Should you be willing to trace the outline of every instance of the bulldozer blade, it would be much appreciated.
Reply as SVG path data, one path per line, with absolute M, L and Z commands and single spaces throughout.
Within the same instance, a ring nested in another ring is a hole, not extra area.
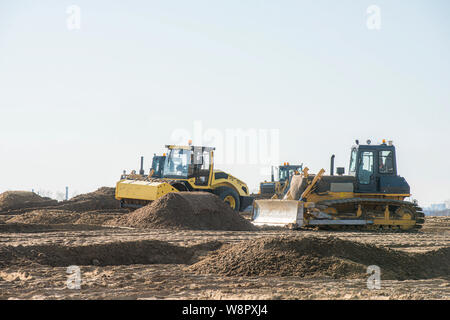
M 286 200 L 273 199 L 269 200 L 255 200 L 253 211 L 253 224 L 258 225 L 285 226 L 285 225 L 294 224 L 300 227 L 303 225 L 303 204 L 301 201 L 291 200 Z

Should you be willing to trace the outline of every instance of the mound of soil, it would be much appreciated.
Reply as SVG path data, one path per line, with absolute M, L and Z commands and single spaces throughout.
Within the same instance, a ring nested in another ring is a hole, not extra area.
M 113 265 L 154 264 L 186 264 L 191 263 L 198 255 L 197 251 L 213 250 L 217 248 L 217 243 L 213 242 L 190 247 L 184 247 L 171 244 L 167 242 L 155 240 L 140 240 L 142 241 L 119 242 L 78 246 L 68 246 L 53 244 L 49 245 L 29 246 L 4 246 L 0 247 L 0 266 L 39 264 L 52 266 L 87 265 L 96 265 L 100 266 Z
M 169 193 L 148 205 L 128 214 L 109 222 L 111 225 L 141 228 L 160 229 L 191 230 L 220 230 L 243 231 L 250 231 L 258 229 L 248 221 L 240 216 L 240 214 L 234 211 L 217 196 L 206 192 L 178 192 L 176 193 Z
M 32 210 L 40 208 L 66 210 L 76 212 L 82 212 L 100 210 L 116 210 L 120 209 L 120 202 L 115 197 L 115 188 L 106 187 L 102 187 L 93 192 L 79 195 L 74 197 L 69 200 L 60 202 L 49 198 L 44 198 L 32 192 L 18 191 L 8 191 L 0 195 L 0 212 L 5 212 L 14 211 L 14 213 L 19 213 L 28 212 Z
M 48 225 L 40 224 L 34 224 L 12 223 L 6 224 L 0 224 L 0 233 L 34 233 L 55 232 L 68 231 L 66 232 L 79 231 L 104 230 L 105 227 L 97 225 L 75 224 L 46 224 Z
M 106 213 L 88 212 L 84 212 L 80 214 L 79 219 L 74 222 L 74 224 L 95 225 L 103 225 L 107 223 L 109 221 L 119 216 L 124 215 L 120 213 Z
M 80 218 L 80 214 L 61 210 L 35 210 L 19 215 L 15 216 L 5 222 L 9 223 L 15 223 L 38 224 L 62 224 L 73 223 Z
M 55 205 L 58 203 L 57 201 L 47 197 L 42 197 L 37 194 L 33 192 L 23 191 L 6 191 L 0 195 L 0 211 L 7 211 L 19 209 L 23 208 L 40 207 Z
M 189 271 L 199 274 L 207 274 L 212 273 L 230 276 L 293 276 L 307 278 L 329 277 L 334 278 L 368 278 L 367 268 L 370 264 L 380 266 L 382 279 L 393 279 L 397 280 L 430 278 L 443 276 L 448 277 L 450 273 L 450 248 L 444 248 L 424 254 L 410 254 L 356 242 L 329 237 L 325 239 L 313 237 L 275 237 L 248 241 L 227 245 L 192 266 L 188 267 Z
M 46 209 L 44 210 L 35 210 L 19 215 L 13 217 L 6 221 L 9 224 L 44 224 L 48 225 L 59 224 L 74 224 L 97 225 L 101 225 L 117 216 L 114 214 L 109 214 L 90 212 L 81 213 L 62 210 L 50 210 Z
M 96 191 L 76 196 L 67 201 L 64 201 L 58 204 L 58 209 L 67 210 L 77 212 L 81 212 L 97 210 L 120 209 L 120 203 L 115 197 L 115 188 L 105 187 L 101 187 Z

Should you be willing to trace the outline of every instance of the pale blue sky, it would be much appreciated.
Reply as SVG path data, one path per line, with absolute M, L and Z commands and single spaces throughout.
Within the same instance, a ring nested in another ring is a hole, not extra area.
M 0 158 L 0 192 L 11 189 L 64 191 L 66 184 L 75 192 L 88 192 L 102 185 L 114 185 L 123 169 L 137 169 L 140 154 L 149 162 L 154 152 L 161 153 L 176 128 L 192 130 L 194 121 L 201 120 L 205 128 L 280 129 L 280 161 L 304 162 L 314 172 L 323 167 L 328 170 L 330 154 L 336 154 L 336 165 L 348 167 L 349 150 L 355 139 L 378 141 L 384 138 L 393 140 L 397 147 L 399 172 L 410 183 L 413 195 L 424 205 L 450 199 L 449 141 L 450 97 L 450 2 L 443 0 L 349 1 L 257 1 L 253 0 L 201 1 L 27 1 L 0 1 Z M 254 189 L 263 178 L 257 166 L 224 164 L 219 167 L 244 180 Z M 366 8 L 373 4 L 381 8 L 381 31 L 368 30 Z M 78 5 L 81 9 L 81 29 L 69 31 L 66 26 L 68 5 Z

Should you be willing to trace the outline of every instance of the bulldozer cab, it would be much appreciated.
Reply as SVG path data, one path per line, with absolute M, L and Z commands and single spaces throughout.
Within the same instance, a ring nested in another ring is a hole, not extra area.
M 163 173 L 163 169 L 165 161 L 166 156 L 165 155 L 161 156 L 157 156 L 156 153 L 153 157 L 152 161 L 151 174 L 152 172 L 151 177 L 157 178 L 161 178 Z
M 303 170 L 302 169 L 303 165 L 291 165 L 287 164 L 289 165 L 284 165 L 279 167 L 279 180 L 277 181 L 284 182 L 290 178 L 293 175 Z
M 350 160 L 349 174 L 356 177 L 356 192 L 379 193 L 409 193 L 409 187 L 404 178 L 397 176 L 397 169 L 395 146 L 383 143 L 379 145 L 357 145 L 352 148 Z
M 172 146 L 168 145 L 168 154 L 165 160 L 163 172 L 163 178 L 178 179 L 188 179 L 195 178 L 195 185 L 202 186 L 206 186 L 210 183 L 213 170 L 213 154 L 214 148 L 197 146 Z

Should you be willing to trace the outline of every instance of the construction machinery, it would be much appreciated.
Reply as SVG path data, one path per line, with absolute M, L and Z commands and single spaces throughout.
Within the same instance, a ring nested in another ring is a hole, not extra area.
M 278 178 L 279 179 L 275 180 L 274 169 L 273 165 L 271 168 L 271 181 L 265 181 L 260 183 L 260 189 L 259 196 L 265 198 L 269 198 L 275 195 L 278 197 L 284 193 L 288 189 L 289 185 L 290 179 L 293 175 L 298 174 L 303 170 L 303 164 L 299 165 L 291 165 L 286 162 L 278 167 L 277 168 L 278 174 Z
M 122 175 L 121 179 L 116 186 L 116 199 L 120 200 L 122 207 L 136 208 L 141 207 L 171 192 L 188 191 L 201 191 L 214 193 L 224 201 L 229 204 L 232 209 L 237 211 L 242 210 L 252 204 L 253 198 L 249 196 L 249 191 L 248 187 L 244 182 L 225 172 L 218 170 L 214 170 L 214 147 L 193 146 L 190 144 L 187 146 L 167 145 L 167 155 L 164 156 L 164 163 L 161 164 L 162 159 L 154 158 L 152 168 L 153 174 L 146 175 L 141 172 L 141 174 Z M 141 171 L 143 167 L 141 162 Z
M 166 156 L 165 152 L 162 156 L 157 156 L 155 153 L 152 160 L 152 166 L 150 171 L 149 176 L 155 178 L 160 178 L 162 177 L 164 165 L 166 157 Z M 143 165 L 141 162 L 141 172 L 143 168 Z
M 164 153 L 162 156 L 157 156 L 155 153 L 152 159 L 152 166 L 147 176 L 145 173 L 144 166 L 144 157 L 141 157 L 140 162 L 140 169 L 138 174 L 135 170 L 132 170 L 128 175 L 125 170 L 119 179 L 124 180 L 122 179 L 135 180 L 146 179 L 151 177 L 154 178 L 161 178 L 162 176 L 164 164 L 166 156 Z
M 259 225 L 280 225 L 298 228 L 303 227 L 317 227 L 330 229 L 352 228 L 363 229 L 416 230 L 421 228 L 424 222 L 424 214 L 416 202 L 405 201 L 410 195 L 410 187 L 406 180 L 397 174 L 396 150 L 392 142 L 384 141 L 379 145 L 374 145 L 368 140 L 366 145 L 360 145 L 357 139 L 356 144 L 352 147 L 348 175 L 343 175 L 345 171 L 343 167 L 336 169 L 338 175 L 334 175 L 334 154 L 331 158 L 330 175 L 324 175 L 325 169 L 320 170 L 316 175 L 308 173 L 308 168 L 303 169 L 302 174 L 293 176 L 289 187 L 281 200 L 255 200 L 253 211 L 253 223 Z

